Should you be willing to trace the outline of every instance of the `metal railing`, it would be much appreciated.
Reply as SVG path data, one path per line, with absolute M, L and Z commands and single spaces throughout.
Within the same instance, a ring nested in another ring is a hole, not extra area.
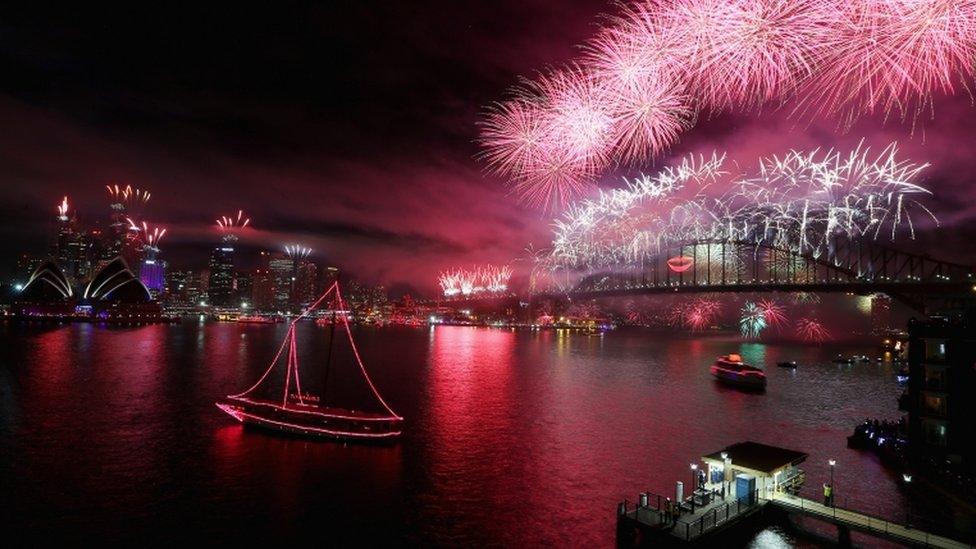
M 823 519 L 835 524 L 841 525 L 854 530 L 881 535 L 904 543 L 915 544 L 922 542 L 926 545 L 934 544 L 935 538 L 940 538 L 956 540 L 965 537 L 964 543 L 972 545 L 976 538 L 949 530 L 943 525 L 938 525 L 911 515 L 906 511 L 905 520 L 894 520 L 882 517 L 880 511 L 871 513 L 851 508 L 845 498 L 845 506 L 828 505 L 798 496 L 792 497 L 766 497 L 762 498 L 782 508 L 791 508 L 799 511 L 805 515 Z M 907 534 L 912 531 L 915 535 Z
M 745 498 L 738 498 L 712 508 L 701 514 L 696 520 L 677 520 L 674 526 L 678 537 L 682 537 L 687 540 L 695 539 L 720 526 L 747 510 L 755 507 L 761 504 L 757 489 L 750 500 Z

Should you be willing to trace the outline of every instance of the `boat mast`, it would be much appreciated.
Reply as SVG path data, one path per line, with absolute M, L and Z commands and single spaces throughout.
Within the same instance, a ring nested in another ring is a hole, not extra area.
M 320 407 L 324 407 L 326 399 L 326 393 L 328 385 L 328 380 L 330 371 L 332 351 L 333 351 L 335 329 L 337 318 L 336 307 L 340 306 L 340 300 L 338 299 L 339 291 L 339 274 L 336 270 L 335 285 L 335 293 L 333 301 L 329 343 L 321 398 L 319 403 Z

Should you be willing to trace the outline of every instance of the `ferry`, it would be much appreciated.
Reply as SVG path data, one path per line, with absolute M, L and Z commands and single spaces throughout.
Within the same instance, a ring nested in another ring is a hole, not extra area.
M 711 367 L 711 373 L 718 381 L 741 388 L 756 389 L 765 389 L 767 382 L 765 374 L 761 368 L 745 364 L 739 354 L 731 354 L 719 357 Z
M 272 324 L 280 322 L 280 319 L 275 317 L 259 316 L 256 315 L 252 316 L 241 316 L 237 318 L 237 323 L 264 324 Z

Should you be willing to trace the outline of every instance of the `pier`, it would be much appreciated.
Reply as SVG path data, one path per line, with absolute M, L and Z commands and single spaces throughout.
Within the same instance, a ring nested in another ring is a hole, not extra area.
M 707 469 L 698 470 L 696 464 L 692 464 L 693 488 L 686 498 L 683 494 L 683 484 L 677 481 L 674 499 L 649 492 L 640 492 L 636 502 L 622 501 L 617 506 L 618 545 L 641 545 L 650 544 L 683 545 L 713 542 L 715 536 L 727 530 L 759 526 L 767 520 L 770 511 L 791 516 L 806 516 L 837 527 L 838 541 L 842 546 L 850 544 L 850 532 L 855 531 L 910 546 L 955 549 L 975 546 L 970 544 L 857 511 L 831 506 L 794 495 L 805 474 L 796 466 L 807 456 L 799 452 L 747 442 L 733 445 L 720 452 L 702 457 Z M 743 463 L 736 463 L 735 454 L 740 456 Z

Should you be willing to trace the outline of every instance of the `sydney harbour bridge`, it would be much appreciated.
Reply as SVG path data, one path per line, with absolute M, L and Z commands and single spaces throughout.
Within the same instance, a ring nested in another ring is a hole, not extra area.
M 971 266 L 939 260 L 925 255 L 903 251 L 869 239 L 856 241 L 836 239 L 829 248 L 818 253 L 803 253 L 763 243 L 719 240 L 700 240 L 671 243 L 640 262 L 589 270 L 561 289 L 541 288 L 528 297 L 532 299 L 562 297 L 582 299 L 653 294 L 777 292 L 844 293 L 858 295 L 887 294 L 920 312 L 933 312 L 956 309 L 971 305 L 976 297 L 976 270 Z M 474 302 L 493 298 L 487 296 L 461 296 L 450 301 L 455 303 Z

